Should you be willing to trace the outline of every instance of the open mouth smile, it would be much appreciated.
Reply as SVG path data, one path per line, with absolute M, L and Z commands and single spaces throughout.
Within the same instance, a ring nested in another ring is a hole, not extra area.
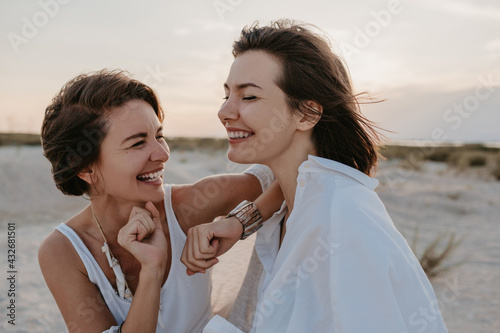
M 163 169 L 153 172 L 142 174 L 138 176 L 137 177 L 138 180 L 143 182 L 150 183 L 155 183 L 159 181 L 162 181 L 162 177 L 164 172 L 164 169 Z
M 253 132 L 243 131 L 228 131 L 228 136 L 231 142 L 232 141 L 247 139 L 255 134 Z

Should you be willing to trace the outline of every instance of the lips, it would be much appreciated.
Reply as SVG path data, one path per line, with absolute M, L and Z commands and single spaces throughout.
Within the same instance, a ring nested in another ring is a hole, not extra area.
M 164 172 L 164 169 L 162 169 L 152 172 L 145 173 L 137 176 L 137 179 L 141 181 L 149 183 L 153 183 L 158 181 L 161 180 L 162 177 Z

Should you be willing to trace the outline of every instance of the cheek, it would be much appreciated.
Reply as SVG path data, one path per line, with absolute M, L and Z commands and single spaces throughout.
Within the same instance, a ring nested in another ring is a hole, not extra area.
M 261 122 L 259 136 L 263 143 L 268 143 L 274 141 L 280 141 L 288 137 L 293 130 L 293 125 L 290 121 L 290 119 L 286 118 L 283 114 L 275 113 Z
M 136 172 L 137 168 L 138 161 L 140 161 L 140 157 L 135 154 L 127 152 L 123 154 L 109 155 L 107 159 L 101 163 L 101 169 L 106 181 L 117 178 L 121 179 L 125 176 Z

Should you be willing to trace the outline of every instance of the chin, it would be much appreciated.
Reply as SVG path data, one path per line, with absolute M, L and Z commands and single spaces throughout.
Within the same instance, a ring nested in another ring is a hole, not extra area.
M 142 200 L 140 200 L 146 202 L 150 201 L 154 203 L 160 202 L 164 199 L 165 193 L 164 188 L 162 185 L 161 188 L 156 189 L 153 193 L 152 191 L 148 193 L 147 193 L 144 195 L 142 195 Z
M 159 202 L 163 200 L 165 196 L 165 192 L 163 184 L 158 192 L 159 193 L 154 195 L 155 200 L 152 199 L 151 201 L 154 202 Z
M 244 164 L 250 164 L 259 163 L 254 160 L 256 160 L 255 151 L 245 153 L 245 154 L 238 150 L 234 150 L 230 148 L 229 149 L 227 155 L 229 160 L 235 163 Z

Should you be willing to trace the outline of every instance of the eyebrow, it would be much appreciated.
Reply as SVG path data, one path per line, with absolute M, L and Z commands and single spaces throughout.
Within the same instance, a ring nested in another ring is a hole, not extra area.
M 121 144 L 123 145 L 126 142 L 134 139 L 141 138 L 147 138 L 148 134 L 145 132 L 139 132 L 141 133 L 136 133 L 124 139 Z M 160 126 L 157 131 L 156 133 L 157 133 L 163 130 L 163 126 Z
M 252 83 L 248 82 L 250 83 L 244 83 L 236 85 L 236 90 L 240 90 L 244 89 L 248 87 L 254 87 L 260 89 L 264 89 L 262 88 L 256 84 Z M 224 83 L 224 88 L 230 90 L 230 89 L 227 83 Z

